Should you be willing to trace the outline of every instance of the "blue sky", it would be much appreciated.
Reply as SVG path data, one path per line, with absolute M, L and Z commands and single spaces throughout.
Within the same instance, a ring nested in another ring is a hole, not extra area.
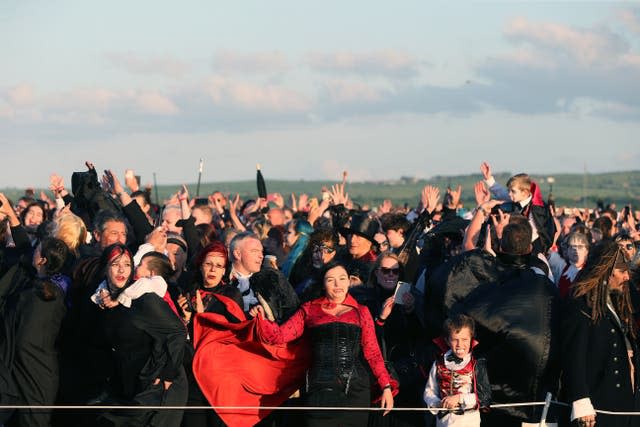
M 84 160 L 92 160 L 100 170 L 133 168 L 147 182 L 155 171 L 161 184 L 193 181 L 200 157 L 205 159 L 204 181 L 253 179 L 255 163 L 260 162 L 267 177 L 285 179 L 338 179 L 345 168 L 355 180 L 477 172 L 480 161 L 489 160 L 496 170 L 537 173 L 582 172 L 585 166 L 592 172 L 637 169 L 640 153 L 636 139 L 640 132 L 640 5 L 636 2 L 363 2 L 244 1 L 240 2 L 189 1 L 60 1 L 5 1 L 0 4 L 0 141 L 3 161 L 0 186 L 45 186 L 51 171 L 66 175 L 83 168 Z

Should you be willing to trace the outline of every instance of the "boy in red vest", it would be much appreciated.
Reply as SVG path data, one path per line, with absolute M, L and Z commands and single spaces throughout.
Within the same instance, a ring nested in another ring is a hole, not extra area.
M 469 427 L 480 426 L 480 415 L 479 408 L 487 406 L 491 396 L 486 396 L 490 391 L 484 360 L 478 361 L 472 354 L 472 349 L 478 343 L 473 338 L 475 330 L 475 324 L 471 317 L 464 315 L 456 315 L 444 321 L 444 338 L 439 338 L 433 341 L 441 348 L 442 352 L 432 366 L 424 393 L 424 400 L 428 407 L 449 409 L 448 410 L 432 411 L 437 417 L 436 427 L 464 426 Z

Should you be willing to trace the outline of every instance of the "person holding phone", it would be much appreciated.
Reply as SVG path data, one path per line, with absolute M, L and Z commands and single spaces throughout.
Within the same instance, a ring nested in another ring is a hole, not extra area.
M 426 375 L 429 367 L 425 360 L 421 360 L 426 353 L 422 345 L 424 332 L 416 314 L 414 296 L 409 292 L 396 299 L 396 291 L 406 282 L 398 281 L 404 278 L 404 269 L 396 254 L 391 252 L 383 252 L 377 258 L 367 286 L 373 295 L 374 304 L 369 304 L 369 309 L 375 315 L 376 333 L 386 361 L 394 366 L 400 382 L 400 391 L 396 398 L 396 407 L 419 407 L 422 401 L 422 395 L 426 381 Z M 421 426 L 424 422 L 421 413 L 403 412 L 394 412 L 384 419 L 378 413 L 370 416 L 375 419 L 374 425 L 386 425 L 388 417 L 390 425 L 397 423 L 408 426 Z

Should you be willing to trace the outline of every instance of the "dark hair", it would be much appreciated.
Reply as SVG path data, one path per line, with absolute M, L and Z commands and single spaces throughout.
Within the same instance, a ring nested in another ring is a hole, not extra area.
M 67 246 L 62 240 L 51 237 L 45 237 L 40 243 L 40 256 L 46 259 L 47 261 L 45 265 L 45 271 L 47 275 L 53 275 L 61 272 L 64 268 L 70 252 Z
M 134 272 L 134 264 L 133 257 L 127 246 L 120 243 L 114 243 L 114 244 L 107 246 L 103 251 L 100 258 L 100 266 L 102 270 L 104 276 L 106 277 L 108 267 L 112 260 L 121 256 L 126 256 L 130 259 L 132 267 L 130 274 L 127 280 L 127 286 L 131 283 L 133 278 Z M 120 289 L 117 293 L 121 292 L 124 289 Z
M 458 332 L 464 328 L 469 328 L 471 335 L 472 339 L 475 334 L 475 323 L 473 319 L 469 316 L 462 314 L 458 314 L 446 319 L 443 325 L 443 334 L 446 338 L 450 337 L 452 333 Z
M 140 261 L 141 262 L 146 259 L 148 259 L 147 263 L 150 270 L 156 273 L 156 275 L 160 276 L 167 281 L 172 277 L 175 272 L 172 266 L 170 259 L 164 254 L 156 251 L 152 251 L 147 253 L 143 255 Z
M 597 228 L 601 230 L 604 239 L 610 238 L 612 233 L 613 221 L 609 217 L 605 216 L 601 216 L 594 221 L 592 228 Z
M 40 243 L 40 256 L 46 259 L 45 268 L 45 272 L 49 279 L 40 280 L 36 282 L 35 288 L 38 294 L 43 300 L 48 301 L 55 299 L 58 287 L 49 277 L 60 274 L 67 266 L 67 262 L 69 259 L 70 251 L 63 241 L 52 237 L 45 237 Z
M 532 229 L 529 223 L 509 223 L 504 228 L 501 240 L 501 252 L 512 255 L 525 255 L 531 252 Z
M 607 300 L 610 290 L 607 282 L 614 269 L 626 266 L 624 255 L 616 243 L 611 240 L 603 240 L 591 248 L 584 267 L 578 274 L 572 286 L 573 298 L 584 297 L 590 313 L 591 320 L 594 324 L 607 315 Z M 637 332 L 633 315 L 633 309 L 630 298 L 628 289 L 612 301 L 616 312 L 622 323 L 630 332 L 635 339 Z
M 32 208 L 36 207 L 41 209 L 43 214 L 42 222 L 45 222 L 47 219 L 47 212 L 43 204 L 37 201 L 31 201 L 20 214 L 20 221 L 22 225 L 25 225 L 25 219 L 27 214 Z
M 336 260 L 332 260 L 324 266 L 323 266 L 320 277 L 324 282 L 324 278 L 328 271 L 335 268 L 340 267 L 346 270 L 348 275 L 349 271 L 347 267 L 343 262 Z
M 147 205 L 151 205 L 151 201 L 149 195 L 146 191 L 138 190 L 131 193 L 130 196 L 132 199 L 140 196 L 143 197 L 144 200 Z
M 200 243 L 202 247 L 204 247 L 216 240 L 218 235 L 216 228 L 210 223 L 200 224 L 196 225 L 196 230 L 198 233 L 200 239 Z
M 380 220 L 382 228 L 385 232 L 391 230 L 401 230 L 405 233 L 411 228 L 411 224 L 406 218 L 404 214 L 392 213 L 388 213 L 381 216 Z
M 310 238 L 309 247 L 315 244 L 320 244 L 324 242 L 332 242 L 332 247 L 337 249 L 339 245 L 339 236 L 332 228 L 324 227 L 316 229 L 311 235 Z

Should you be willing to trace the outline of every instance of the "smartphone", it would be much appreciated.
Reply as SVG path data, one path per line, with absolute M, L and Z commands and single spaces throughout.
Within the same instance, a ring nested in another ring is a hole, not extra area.
M 104 172 L 107 178 L 109 184 L 112 189 L 114 186 L 114 178 L 112 174 L 109 170 L 104 170 Z
M 400 281 L 398 281 L 394 294 L 394 303 L 397 304 L 404 305 L 404 295 L 411 292 L 411 284 L 406 282 Z

